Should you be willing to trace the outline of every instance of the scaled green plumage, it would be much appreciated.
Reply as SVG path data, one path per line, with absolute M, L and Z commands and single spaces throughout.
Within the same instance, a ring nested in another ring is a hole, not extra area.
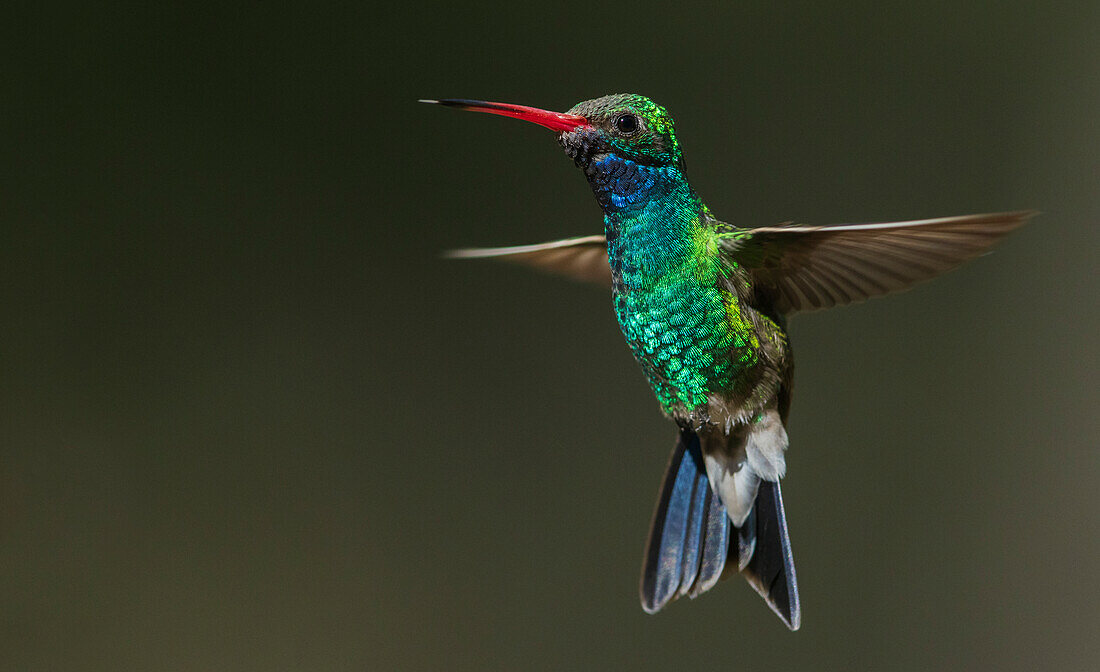
M 630 110 L 647 133 L 634 133 L 628 138 L 609 135 L 602 158 L 576 153 L 605 211 L 605 231 L 612 274 L 616 317 L 664 412 L 693 423 L 728 420 L 727 408 L 737 418 L 754 415 L 774 396 L 780 371 L 768 372 L 761 350 L 763 337 L 770 350 L 786 350 L 785 337 L 772 321 L 744 304 L 735 286 L 739 280 L 746 290 L 749 282 L 739 274 L 736 262 L 722 253 L 721 240 L 736 234 L 714 217 L 688 183 L 672 120 L 663 108 L 642 96 L 610 96 L 577 105 L 568 112 L 589 119 L 611 116 Z M 575 142 L 568 132 L 561 137 L 568 150 Z

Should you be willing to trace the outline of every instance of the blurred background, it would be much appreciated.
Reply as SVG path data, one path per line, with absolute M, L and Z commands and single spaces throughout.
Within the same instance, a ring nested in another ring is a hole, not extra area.
M 40 3 L 5 10 L 0 134 L 0 667 L 9 670 L 385 670 L 734 669 L 1016 670 L 1092 668 L 1100 651 L 1100 455 L 1096 448 L 1098 285 L 1094 269 L 1100 212 L 1100 5 L 1094 2 L 709 3 L 676 9 L 639 3 L 483 4 L 117 6 Z M 544 128 L 415 104 L 417 97 L 476 97 L 564 110 L 580 100 L 622 91 L 649 94 L 674 114 L 694 186 L 721 218 L 742 225 L 884 221 L 1036 207 L 1045 213 L 980 260 L 904 295 L 793 320 L 798 366 L 785 494 L 804 607 L 803 629 L 792 635 L 740 578 L 651 618 L 641 611 L 636 592 L 643 545 L 663 468 L 675 437 L 623 342 L 603 290 L 501 264 L 441 261 L 439 251 L 456 246 L 519 244 L 601 232 L 601 215 L 584 181 Z

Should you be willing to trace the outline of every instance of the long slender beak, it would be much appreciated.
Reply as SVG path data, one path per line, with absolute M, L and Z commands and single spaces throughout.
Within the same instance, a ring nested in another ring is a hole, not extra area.
M 580 127 L 589 125 L 588 120 L 582 116 L 556 112 L 525 106 L 505 103 L 460 99 L 445 99 L 439 100 L 421 99 L 419 102 L 453 107 L 466 110 L 500 115 L 519 119 L 531 122 L 561 133 L 574 130 Z

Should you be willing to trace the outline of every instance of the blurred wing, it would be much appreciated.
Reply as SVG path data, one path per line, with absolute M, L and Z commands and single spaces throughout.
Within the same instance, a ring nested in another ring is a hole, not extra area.
M 531 245 L 493 248 L 474 248 L 449 251 L 445 256 L 453 258 L 498 258 L 528 265 L 543 270 L 563 275 L 575 279 L 607 285 L 611 285 L 611 273 L 608 261 L 605 236 L 594 235 Z
M 728 257 L 748 271 L 757 290 L 769 294 L 777 311 L 783 313 L 817 310 L 846 304 L 906 289 L 916 283 L 930 279 L 984 252 L 1001 238 L 1021 225 L 1037 212 L 1023 211 L 891 223 L 814 226 L 786 225 L 739 230 L 722 242 Z

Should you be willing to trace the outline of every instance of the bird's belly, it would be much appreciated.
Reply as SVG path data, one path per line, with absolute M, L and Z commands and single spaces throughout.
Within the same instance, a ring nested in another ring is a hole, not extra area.
M 717 288 L 680 283 L 645 291 L 625 289 L 614 296 L 616 314 L 625 337 L 648 379 L 663 410 L 674 415 L 688 414 L 707 405 L 713 396 L 740 396 L 739 391 L 750 386 L 758 360 L 759 342 L 751 325 L 743 318 L 736 297 Z

